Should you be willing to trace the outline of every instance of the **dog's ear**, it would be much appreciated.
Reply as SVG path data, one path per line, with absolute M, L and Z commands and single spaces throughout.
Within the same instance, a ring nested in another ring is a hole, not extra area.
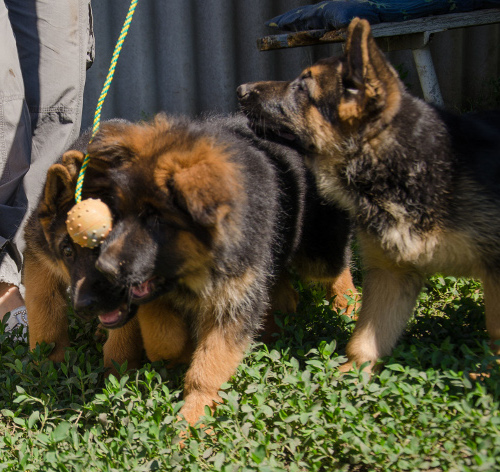
M 400 106 L 402 85 L 395 71 L 376 44 L 371 33 L 370 24 L 365 20 L 354 18 L 348 28 L 345 51 L 346 61 L 343 72 L 343 95 L 339 107 L 339 115 L 340 119 L 352 125 L 368 119 L 381 119 L 383 123 L 388 123 L 398 111 Z
M 220 173 L 217 167 L 200 164 L 189 169 L 175 173 L 172 189 L 174 193 L 174 198 L 177 205 L 190 214 L 195 222 L 205 227 L 215 227 L 225 219 L 238 205 L 238 201 L 241 197 L 240 186 L 233 176 L 224 171 Z
M 246 197 L 242 189 L 240 172 L 235 164 L 229 160 L 227 152 L 223 149 L 213 147 L 205 142 L 201 142 L 194 145 L 190 152 L 177 154 L 169 163 L 169 168 L 161 178 L 175 205 L 190 215 L 194 222 L 205 227 L 214 227 L 220 224 L 226 217 L 236 218 L 242 202 Z
M 68 150 L 63 154 L 62 158 L 62 162 L 63 166 L 67 169 L 68 174 L 70 175 L 72 179 L 76 179 L 78 175 L 83 161 L 85 156 L 81 151 L 75 150 Z
M 68 167 L 63 164 L 54 164 L 49 168 L 44 189 L 42 204 L 47 212 L 53 214 L 57 213 L 57 209 L 65 206 L 70 200 L 74 199 L 75 185 L 79 168 Z
M 51 213 L 56 213 L 58 208 L 64 207 L 66 203 L 74 199 L 76 185 L 80 171 L 85 155 L 81 152 L 77 150 L 69 150 L 64 153 L 62 159 L 62 163 L 54 164 L 49 168 L 44 189 L 43 200 L 46 209 Z M 109 167 L 109 163 L 96 159 L 90 159 L 88 167 L 85 175 L 84 186 L 86 190 L 91 189 L 95 191 L 107 187 L 107 181 L 105 171 Z

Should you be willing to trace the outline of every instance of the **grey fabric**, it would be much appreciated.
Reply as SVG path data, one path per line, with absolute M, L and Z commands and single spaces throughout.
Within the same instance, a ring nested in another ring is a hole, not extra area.
M 80 130 L 85 74 L 89 61 L 93 58 L 94 46 L 91 19 L 90 0 L 0 0 L 0 102 L 0 246 L 2 250 L 0 258 L 0 281 L 20 285 L 21 254 L 24 247 L 23 234 L 23 225 L 37 201 L 48 169 L 79 134 Z

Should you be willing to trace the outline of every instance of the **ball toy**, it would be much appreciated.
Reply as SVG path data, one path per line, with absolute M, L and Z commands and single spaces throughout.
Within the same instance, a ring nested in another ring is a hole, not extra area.
M 90 198 L 81 201 L 72 208 L 68 213 L 66 223 L 68 232 L 73 241 L 83 247 L 90 248 L 94 248 L 103 242 L 112 229 L 112 216 L 109 207 L 99 199 L 94 199 Z

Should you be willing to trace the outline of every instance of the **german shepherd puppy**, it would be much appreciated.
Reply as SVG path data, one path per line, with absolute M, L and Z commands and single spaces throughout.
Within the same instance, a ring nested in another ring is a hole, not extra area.
M 260 131 L 288 140 L 304 151 L 323 197 L 347 210 L 355 225 L 366 273 L 360 313 L 354 333 L 347 347 L 348 362 L 341 367 L 344 372 L 368 362 L 370 369 L 379 358 L 390 354 L 411 315 L 426 276 L 436 272 L 481 278 L 484 284 L 486 323 L 494 354 L 500 355 L 500 344 L 493 344 L 500 339 L 500 112 L 458 116 L 439 110 L 408 94 L 396 73 L 375 43 L 367 20 L 354 19 L 349 25 L 344 57 L 325 59 L 304 70 L 297 79 L 290 82 L 264 82 L 242 85 L 237 92 L 244 111 Z
M 139 366 L 144 350 L 151 361 L 162 359 L 190 363 L 185 379 L 183 416 L 193 425 L 204 412 L 205 405 L 212 407 L 219 401 L 218 390 L 233 375 L 269 309 L 295 310 L 296 299 L 289 280 L 290 267 L 302 276 L 329 283 L 339 306 L 346 307 L 345 293 L 353 287 L 348 266 L 350 231 L 346 212 L 322 203 L 300 155 L 287 147 L 261 139 L 252 132 L 244 116 L 217 117 L 196 121 L 159 115 L 152 122 L 137 124 L 117 121 L 105 123 L 87 148 L 89 136 L 85 135 L 49 170 L 45 187 L 37 212 L 30 220 L 26 228 L 25 278 L 30 344 L 32 348 L 43 341 L 56 344 L 50 358 L 60 362 L 68 345 L 67 292 L 77 315 L 90 319 L 98 317 L 102 325 L 110 330 L 104 349 L 104 362 L 107 367 L 127 361 L 129 367 Z M 90 164 L 85 178 L 83 198 L 99 198 L 110 207 L 113 217 L 113 229 L 100 248 L 91 249 L 78 246 L 68 236 L 65 221 L 73 205 L 76 181 L 85 150 L 90 154 Z

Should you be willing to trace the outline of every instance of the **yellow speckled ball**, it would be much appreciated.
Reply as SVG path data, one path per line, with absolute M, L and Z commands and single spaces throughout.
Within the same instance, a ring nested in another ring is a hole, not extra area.
M 102 243 L 112 229 L 112 216 L 108 206 L 99 199 L 94 199 L 90 198 L 77 203 L 68 213 L 66 223 L 68 232 L 73 241 L 83 247 L 93 248 Z

